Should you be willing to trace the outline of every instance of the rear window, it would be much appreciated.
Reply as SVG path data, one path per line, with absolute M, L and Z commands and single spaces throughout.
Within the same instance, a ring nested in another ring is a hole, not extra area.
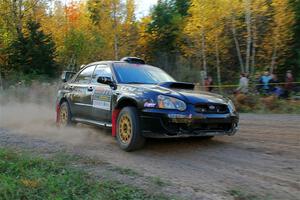
M 81 71 L 79 75 L 77 76 L 75 81 L 74 81 L 75 83 L 86 84 L 90 83 L 93 72 L 95 68 L 94 64 L 93 66 L 90 66 Z

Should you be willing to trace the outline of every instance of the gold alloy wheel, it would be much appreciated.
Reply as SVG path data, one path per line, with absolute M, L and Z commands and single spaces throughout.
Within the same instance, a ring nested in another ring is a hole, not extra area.
M 66 106 L 62 106 L 60 109 L 59 119 L 59 123 L 61 127 L 65 127 L 68 123 L 68 110 Z
M 120 120 L 119 127 L 119 135 L 122 143 L 128 144 L 129 143 L 132 136 L 132 126 L 131 121 L 128 115 L 126 114 L 122 116 Z

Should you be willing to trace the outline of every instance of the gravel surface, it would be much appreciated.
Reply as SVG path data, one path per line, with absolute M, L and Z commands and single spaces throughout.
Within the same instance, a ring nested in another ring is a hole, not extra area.
M 16 129 L 11 125 L 4 123 L 0 124 L 0 146 L 21 149 L 29 149 L 43 155 L 62 152 L 90 157 L 108 164 L 98 167 L 87 167 L 90 173 L 98 175 L 100 171 L 107 170 L 102 168 L 114 166 L 132 169 L 142 176 L 117 178 L 123 181 L 147 187 L 147 177 L 154 177 L 153 182 L 165 181 L 166 185 L 158 183 L 159 188 L 153 187 L 149 190 L 156 190 L 168 194 L 174 194 L 185 199 L 235 199 L 230 193 L 237 191 L 241 194 L 249 194 L 260 199 L 297 200 L 300 196 L 300 115 L 268 115 L 242 114 L 239 132 L 234 136 L 217 137 L 209 141 L 197 138 L 162 140 L 149 140 L 144 149 L 129 154 L 119 149 L 115 140 L 107 131 L 80 125 L 72 129 L 58 131 L 55 127 L 35 129 L 23 127 Z M 112 172 L 111 176 L 118 176 Z

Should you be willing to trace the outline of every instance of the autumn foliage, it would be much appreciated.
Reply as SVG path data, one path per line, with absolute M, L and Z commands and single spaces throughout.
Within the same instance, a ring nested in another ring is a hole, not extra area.
M 57 75 L 62 69 L 76 70 L 83 64 L 98 60 L 114 60 L 126 56 L 138 56 L 146 59 L 148 63 L 161 67 L 173 75 L 177 79 L 185 81 L 201 82 L 201 75 L 212 75 L 216 84 L 236 83 L 240 72 L 246 72 L 251 76 L 266 69 L 282 75 L 285 70 L 290 69 L 295 73 L 299 72 L 300 56 L 299 21 L 300 17 L 299 0 L 166 0 L 161 0 L 153 7 L 148 15 L 141 17 L 136 17 L 136 5 L 134 0 L 96 0 L 76 1 L 24 0 L 3 0 L 0 4 L 0 62 L 2 79 L 9 79 L 14 73 L 18 73 L 22 67 L 32 66 L 27 58 L 27 63 L 18 63 L 18 68 L 14 68 L 15 64 L 10 59 L 17 55 L 11 50 L 14 44 L 18 43 L 21 36 L 27 37 L 33 31 L 28 29 L 28 22 L 33 22 L 40 25 L 38 32 L 43 34 L 49 39 L 48 43 L 55 44 L 55 52 L 49 57 L 55 68 Z M 42 72 L 47 74 L 47 70 L 34 69 L 35 72 Z M 24 52 L 30 52 L 25 46 Z M 40 59 L 34 55 L 34 59 Z M 28 70 L 30 74 L 34 70 Z

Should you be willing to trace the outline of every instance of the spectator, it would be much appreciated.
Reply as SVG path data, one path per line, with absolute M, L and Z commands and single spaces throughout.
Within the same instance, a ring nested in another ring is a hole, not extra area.
M 247 94 L 248 92 L 249 81 L 245 73 L 241 73 L 240 77 L 239 86 L 236 90 L 237 93 L 240 93 Z
M 209 77 L 205 78 L 204 84 L 205 88 L 205 91 L 211 92 L 213 89 L 213 85 L 212 87 L 213 83 L 213 80 L 211 76 L 207 76 Z
M 256 73 L 254 77 L 255 90 L 256 94 L 257 94 L 261 93 L 262 87 L 261 79 L 261 75 L 258 73 Z
M 260 79 L 260 84 L 261 82 L 262 86 L 263 93 L 268 94 L 269 92 L 270 87 L 269 86 L 269 82 L 271 79 L 271 77 L 268 71 L 266 71 L 265 70 L 264 75 L 262 75 Z
M 288 98 L 293 90 L 294 86 L 294 80 L 291 70 L 288 70 L 286 74 L 285 85 L 285 95 L 283 95 L 287 98 Z
M 271 74 L 271 79 L 269 81 L 269 93 L 272 94 L 276 95 L 277 97 L 281 97 L 283 95 L 283 91 L 281 87 L 278 84 L 279 82 L 276 74 Z
M 277 78 L 276 74 L 271 74 L 271 79 L 269 81 L 269 85 L 268 83 L 269 87 L 269 91 L 272 92 L 275 90 L 278 85 L 277 85 L 279 82 Z

